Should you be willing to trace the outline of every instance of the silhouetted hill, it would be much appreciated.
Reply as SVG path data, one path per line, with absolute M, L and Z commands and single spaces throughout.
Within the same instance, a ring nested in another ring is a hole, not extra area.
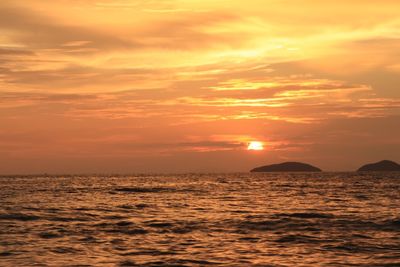
M 378 163 L 367 164 L 358 169 L 358 171 L 400 171 L 400 165 L 397 163 L 392 161 L 386 160 L 382 160 L 384 161 L 376 162 Z
M 255 168 L 250 171 L 252 172 L 321 172 L 321 169 L 318 168 L 308 164 L 297 162 L 284 162 L 284 163 L 268 165 Z

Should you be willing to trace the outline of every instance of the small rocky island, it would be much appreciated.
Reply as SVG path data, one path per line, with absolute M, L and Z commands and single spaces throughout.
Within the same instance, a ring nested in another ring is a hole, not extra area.
M 297 162 L 284 162 L 284 163 L 268 165 L 255 168 L 250 171 L 252 172 L 321 172 L 321 169 L 318 168 L 308 164 Z
M 384 160 L 379 162 L 368 164 L 367 164 L 358 169 L 359 172 L 368 171 L 400 171 L 400 166 L 398 163 L 388 160 Z

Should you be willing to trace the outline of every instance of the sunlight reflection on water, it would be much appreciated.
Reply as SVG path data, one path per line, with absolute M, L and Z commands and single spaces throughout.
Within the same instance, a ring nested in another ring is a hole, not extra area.
M 252 174 L 217 174 L 151 175 L 96 177 L 92 176 L 46 177 L 0 177 L 0 266 L 227 266 L 400 266 L 400 228 L 400 174 L 373 174 L 365 175 L 353 173 Z

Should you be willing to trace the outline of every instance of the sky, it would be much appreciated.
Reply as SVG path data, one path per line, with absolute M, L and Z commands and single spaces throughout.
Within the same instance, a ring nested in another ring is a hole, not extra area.
M 257 166 L 287 161 L 299 161 L 309 163 L 328 171 L 355 170 L 363 164 L 384 159 L 400 161 L 400 2 L 396 0 L 329 0 L 323 1 L 301 0 L 219 0 L 140 0 L 1 0 L 0 6 L 0 174 L 57 173 L 212 172 L 227 172 L 246 171 Z M 264 142 L 264 151 L 250 151 L 246 148 L 251 141 Z

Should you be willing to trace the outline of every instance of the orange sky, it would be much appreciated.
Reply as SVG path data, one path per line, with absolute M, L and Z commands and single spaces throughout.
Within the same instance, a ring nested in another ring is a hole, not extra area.
M 0 173 L 99 173 L 213 171 L 245 171 L 259 165 L 290 160 L 309 162 L 327 170 L 352 170 L 367 162 L 388 159 L 400 161 L 400 2 L 396 0 L 347 0 L 323 1 L 301 0 L 297 1 L 273 0 L 230 1 L 150 0 L 1 0 L 0 9 Z M 247 151 L 247 143 L 252 140 L 265 142 L 265 151 Z

